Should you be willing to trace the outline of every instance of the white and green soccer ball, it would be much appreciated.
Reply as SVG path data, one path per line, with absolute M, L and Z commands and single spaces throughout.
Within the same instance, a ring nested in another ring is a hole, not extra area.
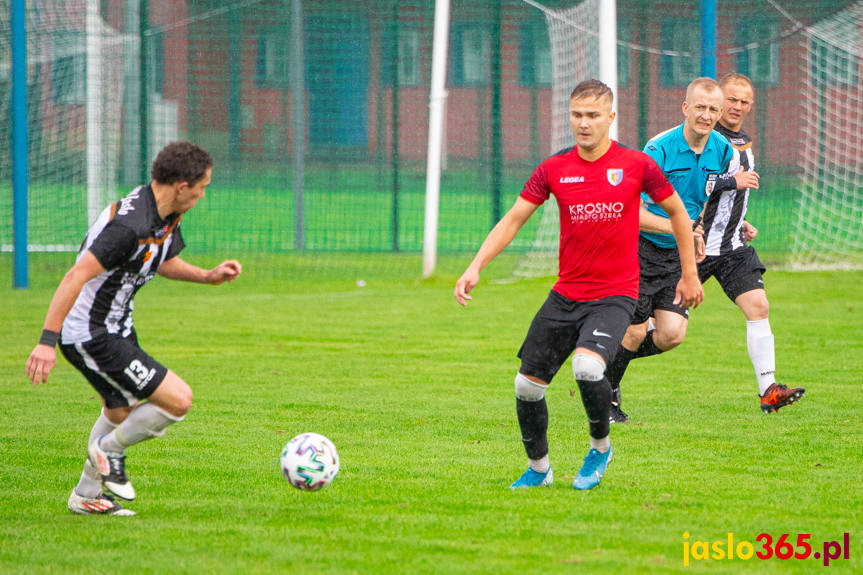
M 301 490 L 310 491 L 316 491 L 329 485 L 339 472 L 340 462 L 335 445 L 327 438 L 320 434 L 308 432 L 300 434 L 290 440 L 283 449 L 280 456 L 280 466 L 285 479 L 293 486 Z

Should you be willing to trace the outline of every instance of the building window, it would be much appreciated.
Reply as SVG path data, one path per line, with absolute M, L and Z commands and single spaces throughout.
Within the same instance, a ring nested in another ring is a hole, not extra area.
M 856 86 L 858 82 L 858 56 L 833 45 L 826 44 L 816 41 L 810 43 L 811 76 L 815 84 L 831 86 Z
M 453 24 L 451 31 L 452 37 L 451 48 L 451 58 L 452 84 L 456 86 L 477 85 L 487 84 L 489 80 L 489 70 L 490 48 L 488 31 L 480 24 Z
M 660 84 L 664 87 L 685 87 L 694 79 L 699 76 L 701 35 L 699 26 L 690 19 L 664 19 L 661 24 L 661 33 L 660 45 L 663 53 L 660 57 Z
M 54 37 L 54 57 L 53 80 L 54 98 L 57 103 L 68 105 L 81 105 L 86 103 L 86 37 L 84 32 L 58 32 Z
M 619 20 L 618 23 L 617 37 L 618 41 L 617 48 L 617 82 L 618 88 L 624 88 L 629 86 L 630 82 L 630 55 L 631 51 L 627 45 L 621 43 L 621 39 L 628 39 L 633 37 L 632 25 L 630 20 Z
M 774 20 L 756 19 L 739 19 L 738 24 L 738 43 L 742 46 L 753 45 L 738 54 L 738 71 L 748 76 L 756 85 L 774 86 L 779 84 L 779 39 L 780 27 L 778 22 Z
M 421 65 L 421 37 L 419 29 L 409 29 L 401 30 L 399 49 L 399 83 L 402 85 L 418 85 L 422 82 Z
M 160 96 L 164 94 L 164 37 L 160 32 L 148 38 L 149 44 L 148 49 L 149 63 L 150 91 Z
M 392 42 L 393 32 L 391 24 L 381 43 L 381 84 L 385 86 L 392 85 L 393 62 L 397 64 L 399 86 L 413 86 L 420 85 L 423 80 L 422 68 L 423 36 L 420 29 L 414 26 L 399 22 L 398 35 L 398 57 L 395 61 L 392 56 L 395 49 L 394 43 Z M 427 46 L 427 51 L 431 51 L 431 46 Z
M 552 61 L 548 31 L 543 19 L 523 22 L 519 31 L 519 83 L 523 86 L 550 86 L 552 82 Z
M 257 47 L 256 70 L 256 87 L 266 89 L 288 89 L 288 52 L 287 43 L 288 39 L 279 28 L 263 28 L 259 30 Z

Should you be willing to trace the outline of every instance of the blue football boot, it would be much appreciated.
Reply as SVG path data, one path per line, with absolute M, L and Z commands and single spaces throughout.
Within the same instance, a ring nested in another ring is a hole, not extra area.
M 573 489 L 584 490 L 591 489 L 599 484 L 607 468 L 613 457 L 613 449 L 609 448 L 608 452 L 602 453 L 595 449 L 591 449 L 585 458 L 584 463 L 574 480 L 573 485 Z
M 553 472 L 550 466 L 546 473 L 540 473 L 529 467 L 528 468 L 519 479 L 514 482 L 510 487 L 513 490 L 517 489 L 538 487 L 551 486 L 553 479 Z

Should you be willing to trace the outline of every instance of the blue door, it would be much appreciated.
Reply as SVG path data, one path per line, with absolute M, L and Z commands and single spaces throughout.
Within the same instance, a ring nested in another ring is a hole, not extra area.
M 310 14 L 305 21 L 306 37 L 306 85 L 309 97 L 309 140 L 311 149 L 328 149 L 336 151 L 340 148 L 366 148 L 367 142 L 369 51 L 368 24 L 363 13 L 357 12 L 346 14 Z

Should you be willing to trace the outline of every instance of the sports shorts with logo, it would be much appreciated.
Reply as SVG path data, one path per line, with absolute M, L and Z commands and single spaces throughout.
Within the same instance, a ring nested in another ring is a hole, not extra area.
M 741 294 L 757 289 L 764 289 L 763 274 L 766 269 L 752 246 L 747 245 L 729 253 L 717 256 L 709 256 L 698 265 L 699 278 L 703 284 L 711 277 L 715 277 L 730 300 L 734 301 Z
M 640 324 L 648 320 L 656 310 L 672 311 L 688 318 L 688 308 L 675 304 L 676 288 L 681 276 L 681 268 L 678 248 L 661 248 L 645 238 L 639 237 L 639 256 L 640 274 L 638 303 L 632 320 L 632 324 Z
M 572 352 L 579 347 L 586 348 L 599 354 L 607 364 L 616 355 L 621 341 L 630 323 L 636 302 L 633 298 L 622 296 L 612 296 L 593 301 L 581 302 L 571 300 L 552 290 L 548 297 L 533 319 L 525 339 L 518 353 L 521 363 L 520 372 L 549 383 Z
M 113 408 L 130 406 L 150 396 L 167 375 L 167 369 L 138 346 L 135 333 L 126 338 L 109 335 L 101 335 L 87 342 L 74 344 L 61 344 L 60 350 L 69 362 L 80 371 L 105 401 L 107 408 Z

